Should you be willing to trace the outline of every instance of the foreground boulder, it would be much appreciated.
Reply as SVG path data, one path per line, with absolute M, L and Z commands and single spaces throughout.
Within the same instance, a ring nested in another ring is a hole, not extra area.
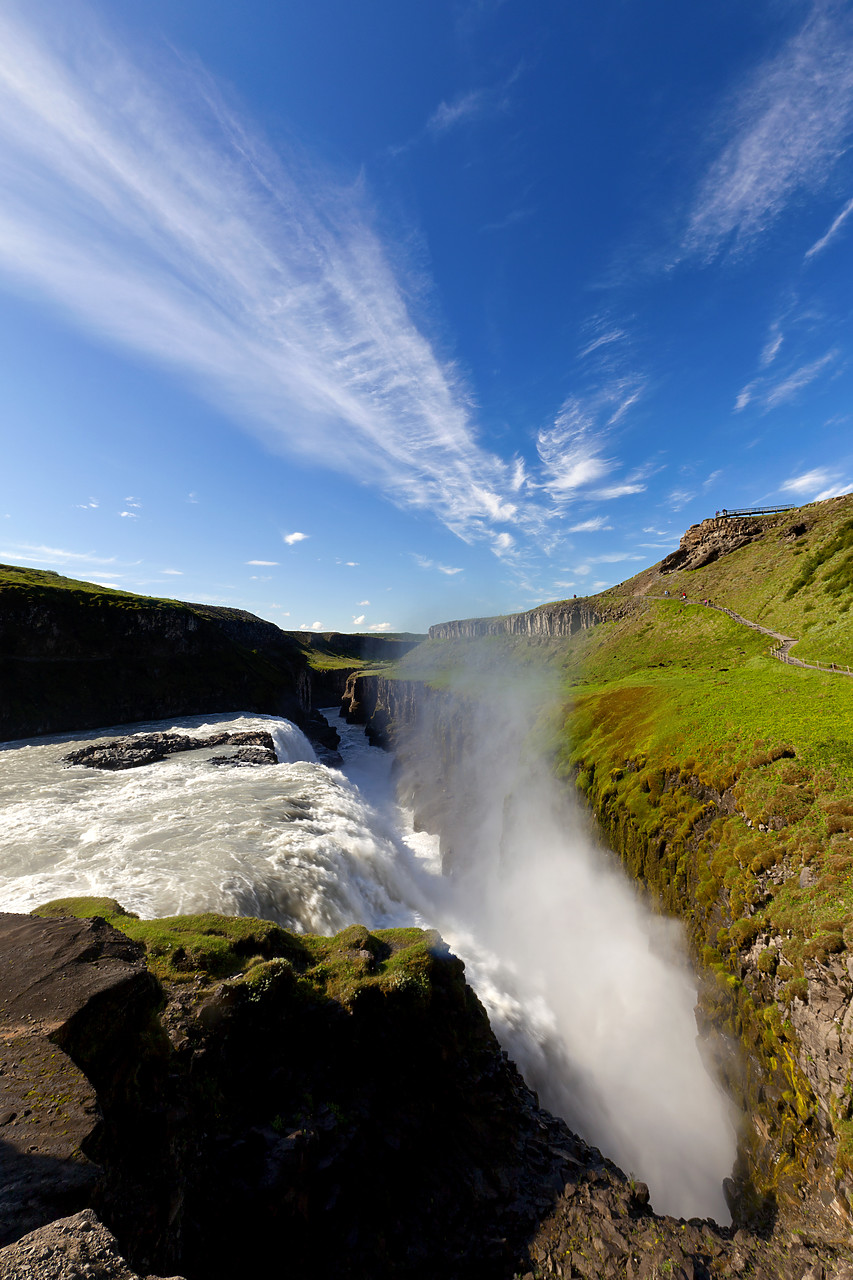
M 0 946 L 3 1082 L 14 1082 L 7 1099 L 6 1244 L 19 1250 L 10 1266 L 30 1266 L 26 1233 L 88 1206 L 114 1234 L 128 1271 L 33 1271 L 34 1275 L 86 1274 L 121 1277 L 179 1271 L 191 1280 L 267 1274 L 271 1257 L 282 1275 L 369 1280 L 510 1280 L 512 1276 L 713 1277 L 743 1273 L 767 1280 L 846 1276 L 846 1251 L 782 1238 L 765 1240 L 696 1220 L 689 1224 L 653 1214 L 646 1191 L 541 1108 L 499 1046 L 457 960 L 435 934 L 413 929 L 375 931 L 354 925 L 333 938 L 295 937 L 271 922 L 210 915 L 141 922 L 109 899 L 49 903 L 38 917 L 0 915 Z M 55 1224 L 70 1251 L 77 1227 Z M 58 1265 L 51 1244 L 43 1266 Z

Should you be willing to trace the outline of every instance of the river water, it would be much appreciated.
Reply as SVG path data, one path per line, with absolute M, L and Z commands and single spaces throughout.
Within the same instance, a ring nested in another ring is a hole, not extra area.
M 577 826 L 554 822 L 514 822 L 515 833 L 502 842 L 500 873 L 484 863 L 461 877 L 443 876 L 436 837 L 413 830 L 411 815 L 395 803 L 390 756 L 368 745 L 359 727 L 347 726 L 332 708 L 326 714 L 341 734 L 342 769 L 321 764 L 302 732 L 286 721 L 258 715 L 196 716 L 0 745 L 0 907 L 23 912 L 56 897 L 107 895 L 144 917 L 211 911 L 271 918 L 296 931 L 329 934 L 357 921 L 373 928 L 415 924 L 438 928 L 461 959 L 501 1041 L 545 1104 L 627 1170 L 649 1184 L 657 1211 L 729 1219 L 720 1184 L 735 1160 L 735 1136 L 730 1106 L 705 1070 L 696 1042 L 695 990 L 676 928 L 651 915 L 619 872 Z M 61 756 L 80 745 L 130 732 L 175 731 L 200 737 L 224 730 L 263 729 L 272 734 L 280 764 L 232 767 L 208 763 L 223 747 L 188 751 L 140 768 L 117 773 L 63 765 Z

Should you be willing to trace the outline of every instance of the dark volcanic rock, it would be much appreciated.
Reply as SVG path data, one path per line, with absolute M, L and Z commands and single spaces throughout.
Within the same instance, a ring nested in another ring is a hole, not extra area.
M 97 1198 L 102 1173 L 91 1154 L 100 1119 L 96 1082 L 112 1073 L 133 1046 L 133 1025 L 146 1020 L 158 1000 L 159 986 L 142 961 L 142 948 L 101 920 L 44 920 L 5 914 L 0 915 L 0 1225 L 0 1245 L 60 1215 L 80 1208 Z
M 215 756 L 210 759 L 210 763 L 214 765 L 266 765 L 278 763 L 275 752 L 261 747 L 246 747 L 239 750 L 230 756 Z
M 518 636 L 543 637 L 571 636 L 577 632 L 596 625 L 604 619 L 601 611 L 586 598 L 544 605 L 523 613 L 487 618 L 477 618 L 451 621 L 430 626 L 429 639 L 459 639 L 504 634 Z
M 134 1280 L 135 1272 L 179 1270 L 194 1280 L 266 1275 L 273 1257 L 284 1274 L 330 1280 L 510 1280 L 510 1276 L 715 1278 L 744 1274 L 763 1280 L 803 1280 L 807 1275 L 853 1279 L 850 1250 L 786 1237 L 763 1239 L 696 1220 L 686 1223 L 653 1214 L 646 1191 L 543 1110 L 496 1042 L 482 1007 L 464 982 L 463 967 L 434 934 L 405 939 L 353 926 L 329 942 L 324 971 L 346 981 L 333 998 L 307 976 L 312 954 L 299 939 L 278 931 L 283 954 L 222 982 L 188 978 L 167 990 L 165 1008 L 155 1017 L 159 986 L 140 963 L 140 948 L 102 921 L 1 916 L 3 1082 L 15 1077 L 9 1103 L 15 1135 L 15 1168 L 6 1171 L 6 1237 L 14 1249 L 0 1254 L 0 1280 L 8 1276 Z M 24 1232 L 88 1204 L 115 1234 L 126 1268 L 92 1216 L 84 1214 L 22 1240 Z M 370 985 L 381 966 L 415 943 L 414 958 L 382 972 L 384 985 Z M 62 1181 L 69 1163 L 84 1170 L 76 1184 Z
M 213 759 L 216 764 L 238 759 L 245 763 L 278 763 L 271 734 L 261 731 L 242 731 L 238 732 L 222 732 L 204 737 L 195 737 L 185 734 L 164 732 L 121 737 L 80 748 L 62 757 L 62 763 L 106 770 L 124 770 L 159 761 L 171 754 L 226 745 L 258 749 L 256 758 L 239 752 L 233 757 L 220 757 Z

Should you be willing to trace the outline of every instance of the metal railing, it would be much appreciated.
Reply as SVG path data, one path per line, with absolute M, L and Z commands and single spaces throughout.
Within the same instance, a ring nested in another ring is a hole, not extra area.
M 786 511 L 798 509 L 793 504 L 778 506 L 764 506 L 756 508 L 730 510 L 728 509 L 721 509 L 715 513 L 715 518 L 729 518 L 743 516 L 749 516 L 782 513 Z

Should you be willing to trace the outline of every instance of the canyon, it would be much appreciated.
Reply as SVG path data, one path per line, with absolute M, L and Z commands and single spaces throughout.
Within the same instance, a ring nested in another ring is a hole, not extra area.
M 853 810 L 848 682 L 770 662 L 760 636 L 679 597 L 712 598 L 761 623 L 846 654 L 850 501 L 835 500 L 740 527 L 715 519 L 688 531 L 678 553 L 596 598 L 558 602 L 523 614 L 441 623 L 389 665 L 341 641 L 331 669 L 312 668 L 303 645 L 259 620 L 230 619 L 224 684 L 233 708 L 251 687 L 254 710 L 297 717 L 309 733 L 315 709 L 342 695 L 346 717 L 395 753 L 398 790 L 421 828 L 438 834 L 444 874 L 459 877 L 478 829 L 497 819 L 474 806 L 464 775 L 516 677 L 535 708 L 529 727 L 550 775 L 586 808 L 650 905 L 682 922 L 699 982 L 698 1028 L 713 1070 L 744 1115 L 737 1160 L 726 1188 L 733 1227 L 654 1215 L 643 1186 L 547 1113 L 500 1050 L 458 964 L 435 936 L 413 937 L 402 947 L 376 930 L 326 939 L 322 958 L 260 927 L 226 974 L 206 973 L 188 944 L 170 972 L 154 972 L 150 945 L 115 938 L 132 927 L 118 903 L 60 903 L 44 917 L 4 916 L 4 937 L 28 936 L 30 951 L 54 955 L 57 973 L 81 973 L 80 962 L 55 939 L 73 933 L 96 970 L 128 965 L 149 995 L 106 1020 L 85 987 L 75 1011 L 38 1011 L 28 979 L 0 996 L 14 1070 L 64 1054 L 59 1069 L 75 1080 L 77 1123 L 59 1157 L 72 1182 L 51 1184 L 55 1126 L 12 1145 L 14 1168 L 44 1170 L 44 1196 L 13 1191 L 11 1201 L 37 1207 L 13 1223 L 8 1245 L 57 1218 L 95 1208 L 134 1266 L 210 1275 L 243 1265 L 248 1239 L 283 1231 L 296 1266 L 322 1275 L 597 1276 L 849 1276 L 851 1255 L 851 976 L 848 880 Z M 3 662 L 109 661 L 109 643 L 93 657 L 62 650 L 60 612 L 27 614 L 39 644 L 27 655 L 19 604 L 8 613 Z M 90 688 L 59 715 L 85 707 L 89 726 L 123 721 L 108 680 L 98 705 Z M 176 677 L 167 714 L 211 709 L 215 680 L 183 689 Z M 185 616 L 165 623 L 163 653 L 192 651 L 193 628 Z M 132 665 L 148 622 L 121 621 L 118 648 Z M 5 693 L 5 724 L 58 724 L 36 709 L 28 723 Z M 151 1206 L 137 1223 L 122 1206 L 126 1185 Z M 145 1183 L 157 1160 L 170 1170 L 168 1196 Z M 282 1078 L 280 1060 L 298 1044 L 298 1056 Z M 353 1134 L 337 1111 L 365 1119 Z M 204 639 L 214 674 L 221 621 L 218 640 Z M 161 1117 L 141 1134 L 141 1113 Z M 498 825 L 512 822 L 511 794 Z M 362 1216 L 372 1232 L 351 1234 Z M 337 987 L 344 966 L 352 991 Z

